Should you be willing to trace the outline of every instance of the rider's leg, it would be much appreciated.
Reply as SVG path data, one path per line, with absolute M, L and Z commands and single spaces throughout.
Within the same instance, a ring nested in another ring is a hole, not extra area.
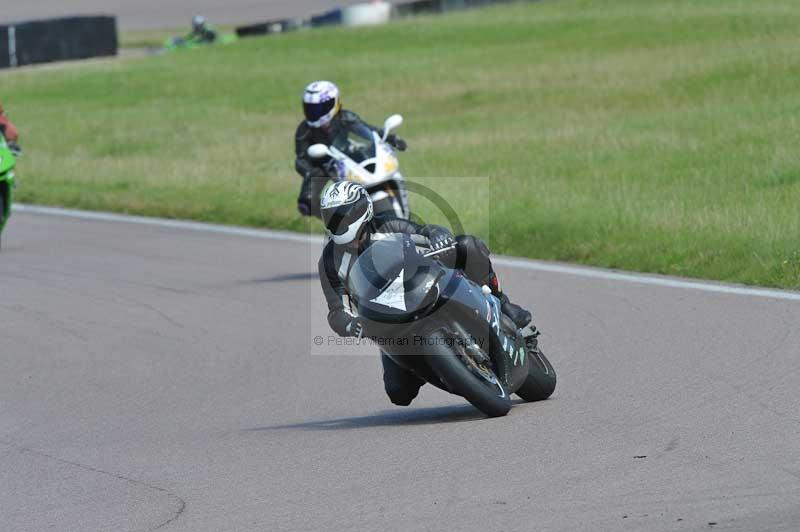
M 393 360 L 383 353 L 380 354 L 384 372 L 383 377 L 386 392 L 392 403 L 401 406 L 408 406 L 417 395 L 421 386 L 425 384 L 425 381 L 396 364 Z
M 399 205 L 403 213 L 402 218 L 409 219 L 411 213 L 410 206 L 410 201 L 408 196 L 408 192 L 404 180 L 399 180 L 395 182 L 396 189 L 394 190 L 394 194 Z
M 470 235 L 460 235 L 456 237 L 457 243 L 456 252 L 456 267 L 462 270 L 468 278 L 480 284 L 489 286 L 495 296 L 500 300 L 503 313 L 510 317 L 519 328 L 524 328 L 532 321 L 531 313 L 518 305 L 510 302 L 507 296 L 501 289 L 498 278 L 491 263 L 489 249 L 481 239 Z
M 378 199 L 373 196 L 373 210 L 376 215 L 402 218 L 403 212 L 399 205 L 399 203 L 392 198 L 379 190 Z

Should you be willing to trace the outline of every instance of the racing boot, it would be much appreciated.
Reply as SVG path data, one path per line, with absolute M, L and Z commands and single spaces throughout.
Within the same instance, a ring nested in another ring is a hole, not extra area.
M 488 284 L 493 294 L 500 300 L 502 312 L 512 320 L 519 329 L 525 328 L 532 321 L 532 316 L 529 311 L 511 302 L 508 297 L 499 287 L 499 281 L 496 274 L 492 274 Z
M 532 323 L 522 329 L 522 334 L 529 352 L 538 352 L 538 337 L 540 336 L 540 332 Z

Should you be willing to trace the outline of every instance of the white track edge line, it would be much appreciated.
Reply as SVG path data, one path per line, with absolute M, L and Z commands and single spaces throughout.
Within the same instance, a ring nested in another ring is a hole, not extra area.
M 256 229 L 199 222 L 130 215 L 96 211 L 88 211 L 39 206 L 24 204 L 14 204 L 13 208 L 18 212 L 49 215 L 78 219 L 127 223 L 132 224 L 215 233 L 256 238 L 304 243 L 323 243 L 323 238 L 319 235 L 305 235 L 288 231 Z
M 756 297 L 800 301 L 800 292 L 795 292 L 764 288 L 754 288 L 743 286 L 698 281 L 684 280 L 661 276 L 619 272 L 592 267 L 572 266 L 543 262 L 531 259 L 520 259 L 508 257 L 497 257 L 492 260 L 496 264 L 508 267 L 540 271 L 613 281 L 618 281 L 657 286 L 703 291 L 724 294 L 729 294 Z
M 606 280 L 735 295 L 796 301 L 800 301 L 800 292 L 722 284 L 632 273 L 626 273 L 592 267 L 572 266 L 529 259 L 498 256 L 492 259 L 494 263 L 502 266 L 533 271 L 539 271 Z M 249 237 L 272 240 L 319 244 L 324 241 L 320 235 L 305 235 L 293 232 L 262 229 L 255 229 L 206 223 L 159 218 L 38 206 L 25 204 L 14 204 L 14 208 L 18 212 L 59 216 L 78 219 L 117 222 Z

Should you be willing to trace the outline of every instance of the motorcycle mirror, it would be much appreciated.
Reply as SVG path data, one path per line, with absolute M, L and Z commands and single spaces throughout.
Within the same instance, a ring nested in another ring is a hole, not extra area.
M 318 159 L 326 157 L 331 155 L 329 148 L 323 144 L 314 144 L 308 148 L 307 153 L 311 158 Z
M 393 130 L 400 126 L 403 122 L 403 118 L 400 114 L 396 114 L 387 118 L 384 124 L 384 135 L 383 140 L 385 141 L 389 134 L 391 130 Z

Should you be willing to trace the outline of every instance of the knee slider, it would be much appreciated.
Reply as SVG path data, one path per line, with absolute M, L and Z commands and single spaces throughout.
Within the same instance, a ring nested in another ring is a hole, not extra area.
M 456 237 L 457 247 L 457 268 L 462 269 L 467 277 L 477 282 L 487 279 L 494 274 L 490 258 L 490 253 L 488 247 L 483 240 L 471 235 L 460 235 Z
M 393 404 L 400 406 L 408 406 L 418 394 L 419 388 L 407 387 L 387 387 L 386 392 Z

